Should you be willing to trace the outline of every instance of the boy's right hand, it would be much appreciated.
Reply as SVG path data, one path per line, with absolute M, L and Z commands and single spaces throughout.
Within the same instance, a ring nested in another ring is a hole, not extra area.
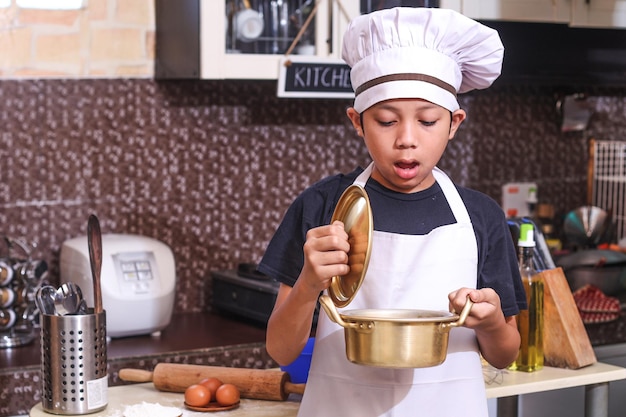
M 345 275 L 351 270 L 348 264 L 348 253 L 350 250 L 350 245 L 348 241 L 348 235 L 344 228 L 343 222 L 336 220 L 332 224 L 317 227 L 309 230 L 306 237 L 306 241 L 304 245 L 304 265 L 299 280 L 303 279 L 310 288 L 318 294 L 322 291 L 329 287 L 332 276 Z

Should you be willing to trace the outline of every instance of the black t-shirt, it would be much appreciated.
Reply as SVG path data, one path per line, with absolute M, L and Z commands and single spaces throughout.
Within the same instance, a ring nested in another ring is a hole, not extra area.
M 516 251 L 503 211 L 493 199 L 476 191 L 457 186 L 458 191 L 468 211 L 478 243 L 477 288 L 491 287 L 499 294 L 504 315 L 511 316 L 526 308 L 526 299 L 519 272 Z M 342 193 L 363 170 L 359 168 L 346 175 L 340 174 L 325 178 L 311 186 L 298 196 L 286 212 L 284 218 L 268 246 L 264 256 L 259 265 L 259 270 L 269 276 L 292 287 L 299 276 L 304 262 L 303 247 L 308 229 L 330 223 L 335 207 Z M 374 230 L 401 234 L 424 235 L 438 227 L 457 222 L 438 183 L 423 191 L 408 194 L 392 191 L 370 178 L 365 186 L 372 209 Z

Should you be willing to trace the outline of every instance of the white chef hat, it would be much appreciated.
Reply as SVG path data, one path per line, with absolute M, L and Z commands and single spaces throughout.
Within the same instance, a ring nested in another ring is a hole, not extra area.
M 456 94 L 488 87 L 500 75 L 504 48 L 496 31 L 449 9 L 399 7 L 374 12 L 357 17 L 350 24 L 343 39 L 342 57 L 351 68 L 351 81 L 355 94 L 354 108 L 360 112 L 383 100 L 398 98 L 421 98 L 432 102 L 452 111 L 459 109 Z

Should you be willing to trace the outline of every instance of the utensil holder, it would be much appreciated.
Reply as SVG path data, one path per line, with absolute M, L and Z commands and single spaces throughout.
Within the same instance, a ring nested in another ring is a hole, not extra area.
M 41 314 L 42 392 L 42 406 L 44 411 L 55 414 L 72 415 L 79 415 L 97 412 L 106 408 L 108 400 L 107 395 L 108 384 L 106 330 L 106 311 L 94 315 L 93 309 L 89 309 L 86 315 L 66 315 L 62 316 Z

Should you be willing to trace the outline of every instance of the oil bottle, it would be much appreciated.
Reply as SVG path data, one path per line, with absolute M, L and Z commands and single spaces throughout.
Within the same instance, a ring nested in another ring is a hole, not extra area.
M 535 246 L 534 233 L 534 226 L 530 223 L 523 223 L 520 227 L 520 237 L 518 242 L 519 254 L 519 264 L 520 272 L 526 294 L 528 309 L 520 311 L 517 324 L 521 339 L 520 351 L 516 360 L 509 369 L 531 372 L 542 369 L 544 361 L 543 348 L 543 327 L 544 311 L 543 307 L 544 295 L 544 284 L 542 279 L 537 273 L 533 264 L 533 254 Z

